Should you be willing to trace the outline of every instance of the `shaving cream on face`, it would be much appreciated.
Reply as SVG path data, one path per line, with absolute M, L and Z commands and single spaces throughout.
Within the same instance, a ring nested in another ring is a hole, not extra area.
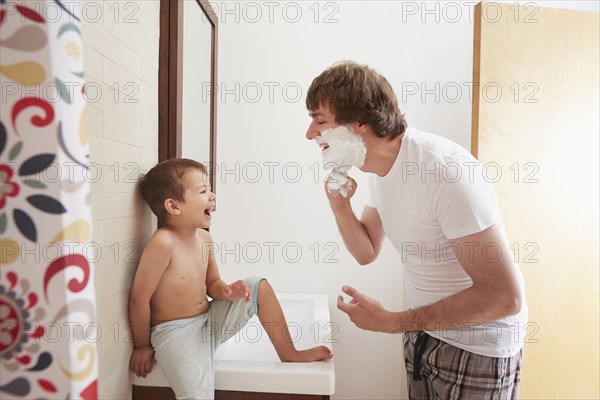
M 322 132 L 315 140 L 322 148 L 323 161 L 325 169 L 332 169 L 332 173 L 328 176 L 327 189 L 330 193 L 337 192 L 345 198 L 348 192 L 351 188 L 351 182 L 348 178 L 348 172 L 353 166 L 359 168 L 364 165 L 366 154 L 366 146 L 361 137 L 353 133 L 350 127 L 346 126 L 339 126 L 339 127 L 328 129 Z

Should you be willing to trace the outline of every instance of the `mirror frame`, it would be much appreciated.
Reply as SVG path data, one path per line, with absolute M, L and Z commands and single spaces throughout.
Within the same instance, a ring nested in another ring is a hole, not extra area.
M 183 50 L 183 0 L 160 0 L 160 25 L 159 58 L 158 123 L 159 134 L 158 153 L 158 162 L 171 158 L 182 157 L 182 124 Z M 188 1 L 195 1 L 201 9 L 211 26 L 211 36 L 210 111 L 210 159 L 207 166 L 213 193 L 216 193 L 216 151 L 217 139 L 216 135 L 217 123 L 217 98 L 216 94 L 217 80 L 218 19 L 208 0 L 184 0 Z

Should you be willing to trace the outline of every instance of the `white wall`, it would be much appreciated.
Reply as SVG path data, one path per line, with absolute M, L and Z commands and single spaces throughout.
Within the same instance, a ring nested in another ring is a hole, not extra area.
M 334 305 L 342 284 L 349 284 L 376 298 L 391 310 L 404 310 L 402 270 L 399 257 L 390 244 L 386 244 L 379 259 L 368 267 L 360 267 L 345 250 L 322 189 L 325 174 L 315 164 L 321 160 L 317 146 L 303 138 L 309 121 L 304 104 L 305 94 L 313 78 L 335 61 L 347 59 L 368 64 L 386 76 L 396 91 L 409 124 L 449 138 L 470 149 L 470 131 L 473 23 L 473 2 L 337 1 L 333 2 L 223 2 L 212 2 L 220 22 L 219 65 L 218 158 L 217 208 L 212 233 L 222 252 L 217 255 L 222 275 L 227 281 L 254 274 L 267 276 L 277 291 L 326 293 L 329 297 L 332 320 L 339 328 L 335 335 L 336 399 L 395 399 L 405 396 L 401 336 L 366 332 L 355 328 Z M 597 2 L 544 2 L 557 6 L 597 10 Z M 353 202 L 354 210 L 360 212 L 364 204 L 363 179 L 357 171 L 359 190 Z M 326 262 L 326 255 L 333 255 L 332 262 Z
M 93 241 L 96 249 L 94 266 L 97 300 L 97 312 L 100 336 L 98 341 L 99 361 L 99 374 L 98 397 L 102 399 L 128 399 L 131 394 L 131 376 L 128 365 L 132 349 L 127 308 L 130 287 L 143 246 L 156 228 L 155 219 L 136 191 L 136 183 L 139 175 L 156 164 L 158 157 L 158 57 L 159 35 L 159 1 L 101 2 L 90 0 L 81 2 L 81 15 L 86 84 L 89 88 L 88 127 L 90 134 L 90 152 L 92 192 Z

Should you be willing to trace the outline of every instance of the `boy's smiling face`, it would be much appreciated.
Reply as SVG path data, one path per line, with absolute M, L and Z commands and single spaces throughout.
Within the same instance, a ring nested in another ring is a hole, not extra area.
M 200 228 L 208 228 L 211 224 L 211 212 L 215 205 L 216 196 L 211 190 L 208 176 L 199 170 L 194 169 L 187 172 L 183 178 L 184 194 L 184 201 L 179 203 L 179 208 L 185 221 L 194 225 Z

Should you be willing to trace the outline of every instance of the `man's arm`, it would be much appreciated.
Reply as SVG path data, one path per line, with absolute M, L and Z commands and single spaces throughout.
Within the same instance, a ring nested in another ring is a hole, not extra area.
M 360 265 L 365 265 L 374 261 L 380 253 L 384 237 L 384 232 L 380 217 L 376 208 L 366 206 L 359 221 L 353 211 L 350 203 L 350 199 L 356 191 L 357 183 L 351 177 L 352 187 L 346 199 L 338 194 L 332 194 L 326 191 L 334 215 L 345 245 L 350 252 Z
M 146 246 L 141 257 L 134 279 L 130 294 L 129 307 L 129 316 L 135 348 L 130 361 L 130 369 L 139 376 L 144 376 L 151 371 L 153 362 L 153 351 L 150 340 L 150 322 L 151 318 L 150 301 L 170 260 L 172 244 L 171 238 L 167 235 L 157 232 Z
M 495 225 L 483 231 L 450 241 L 457 249 L 459 262 L 473 282 L 472 286 L 436 303 L 423 307 L 400 312 L 392 312 L 385 310 L 381 304 L 349 287 L 344 287 L 344 292 L 354 298 L 348 303 L 344 303 L 342 297 L 338 297 L 338 308 L 348 314 L 353 322 L 360 328 L 368 330 L 396 333 L 415 330 L 437 330 L 453 325 L 479 324 L 492 321 L 518 313 L 521 309 L 522 291 L 517 271 L 511 259 L 509 250 L 503 242 L 500 229 Z M 496 254 L 487 256 L 485 249 L 498 248 L 502 255 L 498 259 Z

